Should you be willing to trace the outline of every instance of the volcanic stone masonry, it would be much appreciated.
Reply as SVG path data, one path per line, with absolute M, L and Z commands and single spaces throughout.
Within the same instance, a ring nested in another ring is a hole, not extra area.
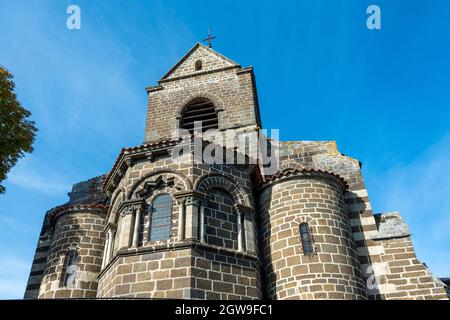
M 196 161 L 191 157 L 173 158 L 173 150 L 183 142 L 186 155 L 194 154 L 195 140 L 184 142 L 171 134 L 177 129 L 185 129 L 192 133 L 192 124 L 199 120 L 206 128 L 215 128 L 221 132 L 232 129 L 239 136 L 251 134 L 262 128 L 253 67 L 244 67 L 204 45 L 197 44 L 152 87 L 147 87 L 148 109 L 143 144 L 121 150 L 109 173 L 74 185 L 68 202 L 46 211 L 24 298 L 113 298 L 261 299 L 447 299 L 446 285 L 434 276 L 416 257 L 409 229 L 398 212 L 374 214 L 362 176 L 360 162 L 339 152 L 335 141 L 296 141 L 280 142 L 278 148 L 277 171 L 269 173 L 266 167 L 249 161 L 242 163 L 210 163 Z M 219 143 L 217 147 L 234 157 L 243 156 L 249 158 L 249 154 Z M 208 139 L 200 144 L 202 152 L 214 145 Z

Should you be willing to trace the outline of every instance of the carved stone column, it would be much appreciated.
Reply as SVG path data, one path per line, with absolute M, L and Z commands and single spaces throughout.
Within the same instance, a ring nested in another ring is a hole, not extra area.
M 116 225 L 111 223 L 109 224 L 108 224 L 105 230 L 105 239 L 106 237 L 104 252 L 102 267 L 103 268 L 107 266 L 110 261 L 113 249 L 115 232 L 116 232 Z
M 134 237 L 136 232 L 138 232 L 139 225 L 139 221 L 136 221 L 137 213 L 138 209 L 140 212 L 142 208 L 142 199 L 135 200 L 130 200 L 123 203 L 119 209 L 120 215 L 120 229 L 118 249 L 128 248 L 134 245 Z M 137 223 L 137 228 L 135 227 Z M 136 235 L 136 239 L 138 238 Z
M 208 200 L 203 199 L 200 204 L 199 226 L 199 233 L 200 241 L 203 243 L 205 243 L 205 218 L 204 211 Z
M 254 254 L 256 253 L 256 246 L 255 225 L 252 213 L 248 212 L 244 213 L 244 219 L 245 241 L 245 246 L 246 252 Z
M 185 234 L 185 198 L 179 198 L 177 200 L 179 204 L 178 231 L 178 240 L 180 241 L 184 240 Z
M 254 209 L 241 204 L 236 204 L 235 208 L 238 218 L 238 251 L 244 251 L 250 253 L 256 253 L 256 245 L 255 226 L 255 222 L 253 217 Z
M 105 240 L 104 251 L 103 255 L 102 264 L 101 268 L 103 269 L 105 267 L 107 258 L 108 256 L 109 243 L 110 241 L 109 232 L 106 232 L 105 235 Z
M 238 251 L 241 252 L 244 250 L 243 235 L 244 237 L 243 232 L 244 232 L 242 224 L 242 214 L 240 210 L 237 210 L 237 223 L 238 241 Z
M 141 218 L 142 208 L 140 205 L 135 211 L 134 223 L 133 242 L 133 247 L 137 248 L 139 244 L 139 238 L 140 222 Z
M 109 236 L 110 240 L 108 248 L 108 252 L 106 264 L 107 264 L 111 261 L 112 255 L 114 248 L 114 244 L 115 240 L 116 230 L 112 229 L 109 229 L 108 232 L 109 232 Z
M 184 199 L 184 217 L 185 221 L 184 226 L 184 235 L 183 239 L 198 240 L 200 239 L 200 223 L 199 219 L 200 213 L 200 206 L 201 202 L 205 197 L 205 195 L 201 193 L 193 191 L 175 194 L 176 199 Z
M 191 239 L 198 240 L 199 222 L 198 216 L 199 212 L 200 200 L 194 196 L 190 196 L 186 198 L 185 206 L 186 205 L 186 224 L 185 239 Z

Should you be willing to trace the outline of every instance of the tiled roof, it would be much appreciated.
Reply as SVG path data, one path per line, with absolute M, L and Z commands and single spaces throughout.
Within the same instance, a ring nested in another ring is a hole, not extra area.
M 107 205 L 95 203 L 90 203 L 92 204 L 85 204 L 65 205 L 53 209 L 50 215 L 50 220 L 53 224 L 57 215 L 62 212 L 70 210 L 78 210 L 97 209 L 101 209 L 105 210 L 109 208 L 109 206 Z
M 150 151 L 150 149 L 167 145 L 171 145 L 179 142 L 183 140 L 183 136 L 171 139 L 161 140 L 150 143 L 143 144 L 139 146 L 127 148 L 122 148 L 112 168 L 106 177 L 104 181 L 102 187 L 104 191 L 106 189 L 115 171 L 120 164 L 123 157 L 127 154 L 131 154 L 146 150 Z M 208 140 L 203 139 L 203 143 L 207 144 L 214 143 Z M 195 134 L 191 134 L 191 138 L 193 138 Z M 248 155 L 243 154 L 247 159 Z M 235 153 L 239 151 L 233 150 Z M 227 148 L 223 147 L 225 149 Z
M 312 168 L 289 168 L 284 170 L 280 171 L 273 175 L 267 176 L 263 176 L 263 181 L 260 187 L 266 184 L 276 180 L 280 178 L 289 176 L 294 175 L 300 173 L 314 173 L 330 175 L 335 177 L 339 179 L 344 185 L 346 189 L 350 188 L 348 183 L 344 178 L 339 175 L 335 173 L 324 170 Z
M 160 140 L 155 142 L 150 143 L 146 143 L 138 146 L 126 148 L 122 148 L 112 168 L 109 172 L 104 180 L 102 187 L 105 190 L 106 186 L 110 179 L 120 162 L 120 161 L 125 154 L 128 153 L 137 151 L 144 150 L 148 148 L 159 146 L 169 143 L 178 142 L 182 138 L 177 138 L 175 139 Z

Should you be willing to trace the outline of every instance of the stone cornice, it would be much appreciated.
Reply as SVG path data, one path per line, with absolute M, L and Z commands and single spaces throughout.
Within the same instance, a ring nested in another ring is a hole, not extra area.
M 255 214 L 255 210 L 254 208 L 243 204 L 237 203 L 233 206 L 235 206 L 236 211 L 240 212 L 244 214 L 249 214 L 253 215 Z
M 133 166 L 136 161 L 145 159 L 149 161 L 153 161 L 155 157 L 162 155 L 171 155 L 173 147 L 179 145 L 194 144 L 196 139 L 202 139 L 202 146 L 203 148 L 214 143 L 194 134 L 190 135 L 190 142 L 186 141 L 186 137 L 182 136 L 178 138 L 153 142 L 134 147 L 122 149 L 111 170 L 106 177 L 102 187 L 105 192 L 110 195 L 116 188 L 128 168 Z M 234 149 L 227 149 L 225 146 L 217 145 L 218 147 L 223 148 L 223 154 L 224 160 L 226 162 L 227 152 L 233 152 L 235 157 L 234 161 L 235 165 L 249 166 L 251 162 L 249 156 L 241 152 L 240 153 L 236 146 Z M 245 158 L 244 164 L 237 164 L 236 157 L 241 156 Z
M 186 191 L 175 193 L 174 196 L 176 198 L 180 198 L 190 196 L 194 196 L 202 198 L 208 196 L 204 193 L 193 190 L 189 190 L 191 191 Z
M 191 202 L 195 200 L 198 204 L 199 206 L 200 202 L 202 202 L 207 201 L 209 198 L 207 194 L 193 190 L 190 191 L 186 191 L 175 193 L 174 196 L 177 200 L 179 203 L 189 201 Z
M 176 77 L 158 80 L 158 84 L 160 84 L 175 81 L 194 77 L 221 72 L 230 70 L 235 69 L 239 69 L 242 67 L 239 65 L 232 65 L 234 66 L 229 66 L 212 70 L 210 70 L 199 72 L 192 73 Z M 151 91 L 146 91 L 149 92 Z
M 70 213 L 77 212 L 89 212 L 101 214 L 106 215 L 106 212 L 109 207 L 108 205 L 98 204 L 93 203 L 95 204 L 80 204 L 70 205 L 59 207 L 55 209 L 51 212 L 49 216 L 50 222 L 53 225 L 60 216 Z
M 248 260 L 252 260 L 259 265 L 262 265 L 257 255 L 246 252 L 241 252 L 234 250 L 209 244 L 203 243 L 197 240 L 190 240 L 184 240 L 181 242 L 176 242 L 165 244 L 151 246 L 147 246 L 136 248 L 132 248 L 120 249 L 103 270 L 99 273 L 98 278 L 101 278 L 114 264 L 118 259 L 122 257 L 139 255 L 149 253 L 154 253 L 177 250 L 190 249 L 201 249 L 209 252 L 227 255 L 236 258 L 244 259 Z
M 103 185 L 103 189 L 108 193 L 112 193 L 115 189 L 128 168 L 133 166 L 136 161 L 142 159 L 149 159 L 150 161 L 156 156 L 167 154 L 170 154 L 172 147 L 176 145 L 181 139 L 180 137 L 179 139 L 161 140 L 153 143 L 149 143 L 134 147 L 128 148 L 123 148 L 119 154 L 111 170 L 108 174 Z
M 117 211 L 123 215 L 129 214 L 132 213 L 133 210 L 142 209 L 144 204 L 144 200 L 142 199 L 131 199 L 133 200 L 128 200 L 124 201 L 119 207 Z
M 259 188 L 261 190 L 272 184 L 276 183 L 281 180 L 284 180 L 288 178 L 297 177 L 318 177 L 328 179 L 332 179 L 338 182 L 342 187 L 345 190 L 349 188 L 349 184 L 344 178 L 337 174 L 323 170 L 314 168 L 289 168 L 279 172 L 274 175 L 268 176 L 263 177 L 263 181 Z
M 156 91 L 159 91 L 164 89 L 162 85 L 157 85 L 155 86 L 150 86 L 145 88 L 146 92 L 148 93 Z
M 249 73 L 253 73 L 253 66 L 251 66 L 242 68 L 241 69 L 236 71 L 236 74 L 240 75 L 239 74 Z

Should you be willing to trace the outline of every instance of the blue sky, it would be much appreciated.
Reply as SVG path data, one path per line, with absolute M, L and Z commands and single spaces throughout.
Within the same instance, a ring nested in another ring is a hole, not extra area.
M 437 276 L 450 276 L 450 206 L 447 199 L 450 192 L 450 95 L 449 84 L 450 64 L 449 1 L 425 1 L 339 0 L 327 1 L 85 1 L 36 1 L 0 0 L 0 63 L 14 73 L 17 93 L 23 105 L 31 111 L 39 129 L 34 153 L 23 158 L 9 174 L 6 195 L 0 196 L 0 298 L 22 298 L 44 213 L 48 209 L 66 201 L 72 184 L 109 171 L 121 147 L 143 143 L 146 107 L 145 86 L 152 85 L 197 42 L 206 37 L 208 26 L 217 37 L 214 49 L 245 66 L 254 65 L 263 124 L 267 128 L 280 128 L 281 140 L 337 140 L 341 152 L 361 160 L 374 212 L 399 210 L 410 226 L 418 256 Z M 373 31 L 366 29 L 366 8 L 371 4 L 379 4 L 382 14 L 382 30 Z M 81 30 L 67 30 L 66 25 L 66 7 L 76 3 L 81 9 Z

